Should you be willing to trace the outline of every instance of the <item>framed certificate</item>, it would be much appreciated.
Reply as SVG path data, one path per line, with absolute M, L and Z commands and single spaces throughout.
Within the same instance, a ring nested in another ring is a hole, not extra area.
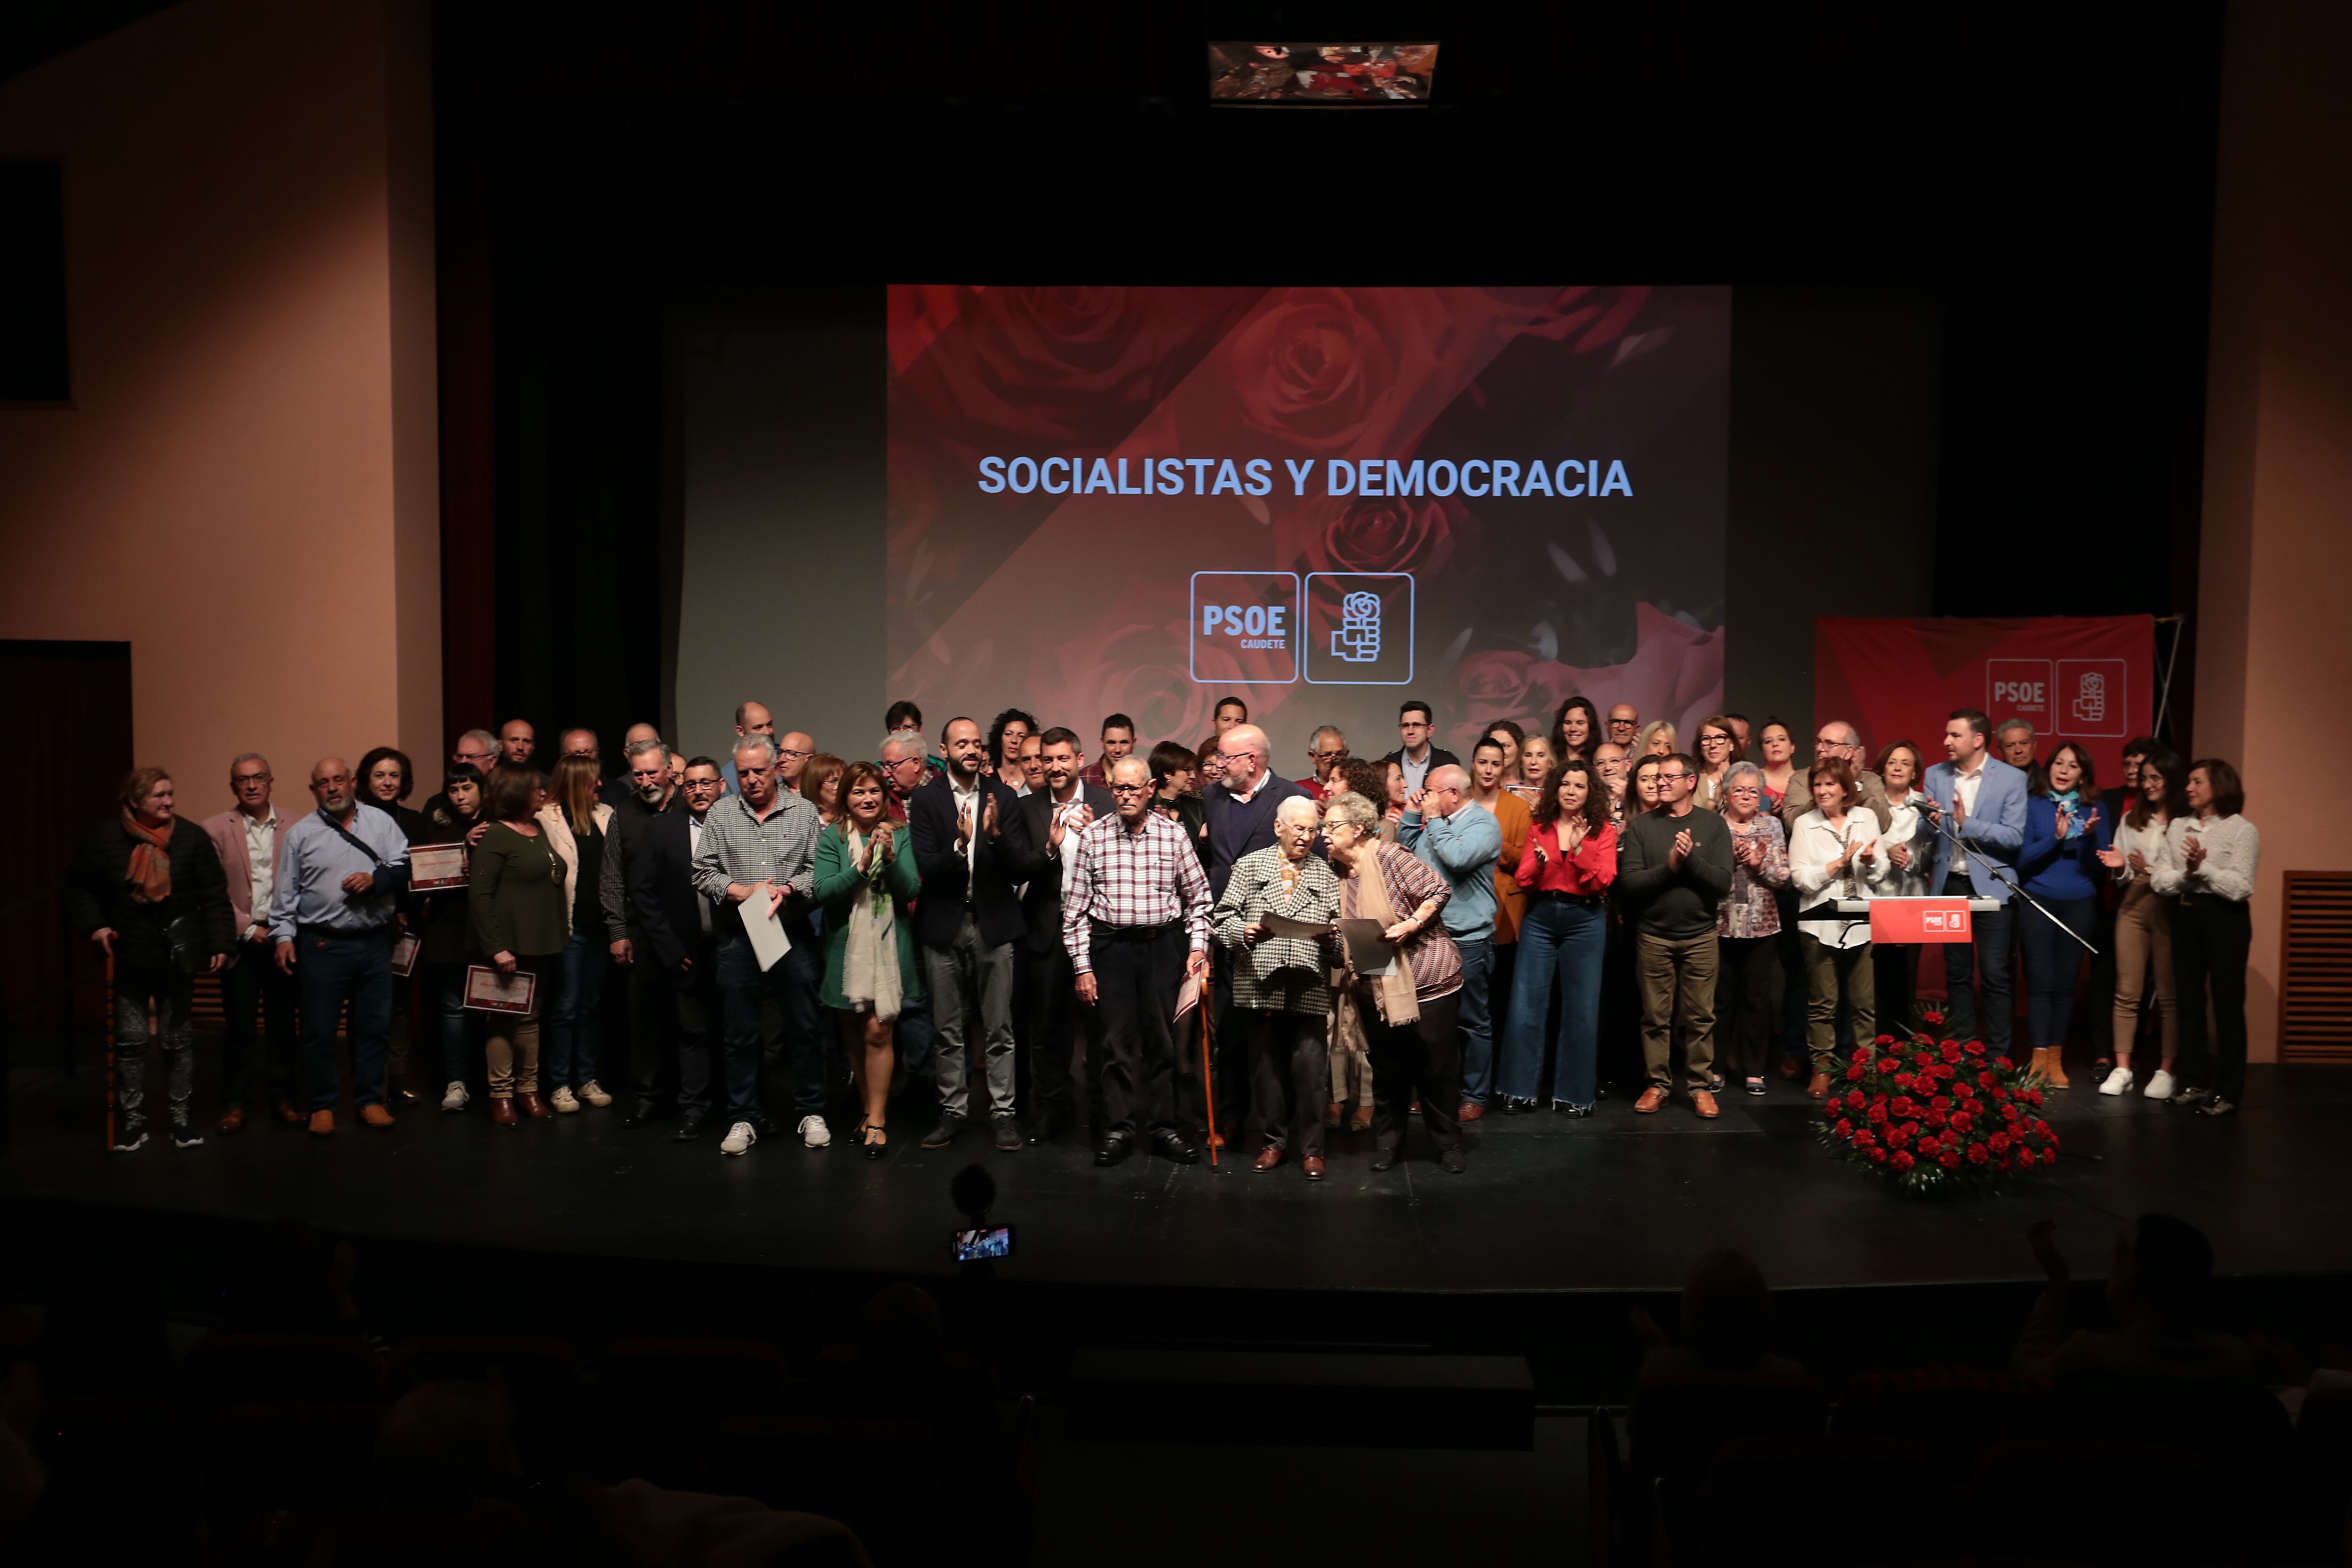
M 511 975 L 501 975 L 493 966 L 474 963 L 467 968 L 463 1006 L 467 1009 L 525 1016 L 531 1012 L 535 998 L 536 975 L 520 969 Z
M 391 965 L 393 973 L 397 977 L 407 978 L 413 973 L 421 943 L 415 935 L 404 933 L 395 940 L 391 950 Z
M 411 872 L 410 888 L 415 891 L 430 891 L 467 887 L 468 883 L 468 849 L 467 844 L 460 843 L 412 846 L 409 851 Z

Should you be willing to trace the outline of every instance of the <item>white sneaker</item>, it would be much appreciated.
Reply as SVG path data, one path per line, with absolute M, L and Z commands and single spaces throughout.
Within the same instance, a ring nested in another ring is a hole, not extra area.
M 756 1133 L 749 1121 L 736 1121 L 719 1145 L 720 1152 L 725 1155 L 740 1155 L 748 1152 L 757 1141 Z
M 829 1130 L 822 1116 L 811 1115 L 803 1118 L 797 1127 L 805 1147 L 814 1149 L 829 1147 L 831 1141 Z
M 2177 1086 L 2175 1076 L 2170 1072 L 2160 1068 L 2154 1073 L 2143 1090 L 2144 1096 L 2148 1099 L 2161 1100 L 2173 1099 Z
M 558 1088 L 550 1098 L 550 1103 L 553 1110 L 560 1113 L 570 1113 L 578 1111 L 582 1107 L 570 1088 Z
M 443 1110 L 451 1112 L 463 1111 L 469 1103 L 469 1096 L 466 1084 L 461 1080 L 452 1080 L 447 1084 L 440 1104 Z
M 2133 1085 L 2133 1072 L 2128 1066 L 2117 1065 L 2102 1083 L 2098 1091 L 2101 1095 L 2112 1097 L 2127 1094 Z
M 610 1106 L 613 1098 L 596 1080 L 592 1079 L 581 1086 L 577 1093 L 577 1099 L 587 1105 L 600 1109 Z

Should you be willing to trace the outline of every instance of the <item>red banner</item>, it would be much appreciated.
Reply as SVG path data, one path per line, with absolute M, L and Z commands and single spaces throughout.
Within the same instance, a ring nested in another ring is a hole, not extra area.
M 2036 729 L 2036 755 L 2045 760 L 2059 739 L 2082 742 L 2090 752 L 2102 789 L 2120 782 L 2124 741 L 2147 732 L 2153 721 L 2156 664 L 2153 618 L 2134 616 L 2090 618 L 1977 619 L 1819 618 L 1815 620 L 1815 723 L 1840 717 L 1857 724 L 1871 755 L 1897 739 L 1916 742 L 1929 765 L 1945 760 L 1941 739 L 1948 713 L 1958 708 L 1982 709 L 1995 725 L 2021 717 Z

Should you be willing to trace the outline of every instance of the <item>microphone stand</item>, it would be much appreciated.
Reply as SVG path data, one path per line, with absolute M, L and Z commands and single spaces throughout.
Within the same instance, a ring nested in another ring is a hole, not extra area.
M 2011 894 L 2042 914 L 2095 958 L 2099 951 L 2095 945 L 2055 917 L 2050 910 L 2025 889 L 2013 871 L 2000 866 L 1981 850 L 1973 856 L 1972 866 L 1983 865 L 1990 880 L 2008 887 Z M 1921 815 L 1934 826 L 1957 856 L 1969 856 L 1969 850 L 1946 819 L 1945 810 L 1929 796 Z

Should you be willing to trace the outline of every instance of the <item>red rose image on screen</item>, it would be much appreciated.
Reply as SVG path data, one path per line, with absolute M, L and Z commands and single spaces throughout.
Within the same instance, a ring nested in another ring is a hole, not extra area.
M 1198 649 L 1200 680 L 1196 682 L 1183 661 L 1188 647 L 1185 598 L 1154 593 L 1151 614 L 1137 618 L 1119 609 L 1037 654 L 1026 689 L 1040 712 L 1084 716 L 1078 727 L 1083 735 L 1104 715 L 1123 711 L 1134 719 L 1139 742 L 1172 739 L 1192 746 L 1213 729 L 1213 702 L 1223 692 L 1248 688 L 1253 716 L 1273 713 L 1287 695 L 1286 686 L 1270 682 L 1293 678 L 1291 657 L 1243 653 L 1237 657 L 1221 646 Z M 1177 650 L 1177 661 L 1167 658 L 1170 648 Z
M 1426 291 L 1298 289 L 1279 292 L 1235 332 L 1223 353 L 1243 418 L 1250 426 L 1286 440 L 1301 452 L 1337 455 L 1390 436 L 1415 392 L 1440 361 L 1430 330 L 1448 320 L 1444 310 L 1430 310 Z
M 1276 551 L 1285 568 L 1300 572 L 1372 573 L 1410 572 L 1419 575 L 1436 575 L 1454 561 L 1459 545 L 1476 536 L 1476 523 L 1454 502 L 1434 497 L 1316 498 L 1293 506 L 1276 522 Z
M 1492 723 L 1507 718 L 1535 732 L 1549 732 L 1559 702 L 1580 692 L 1603 710 L 1619 701 L 1633 703 L 1645 723 L 1663 717 L 1675 723 L 1678 740 L 1687 744 L 1698 721 L 1722 705 L 1723 638 L 1720 631 L 1703 631 L 1645 603 L 1636 605 L 1636 652 L 1622 665 L 1581 669 L 1513 650 L 1493 650 L 1465 655 L 1456 667 L 1456 692 L 1468 716 L 1448 731 L 1448 747 L 1465 754 Z

